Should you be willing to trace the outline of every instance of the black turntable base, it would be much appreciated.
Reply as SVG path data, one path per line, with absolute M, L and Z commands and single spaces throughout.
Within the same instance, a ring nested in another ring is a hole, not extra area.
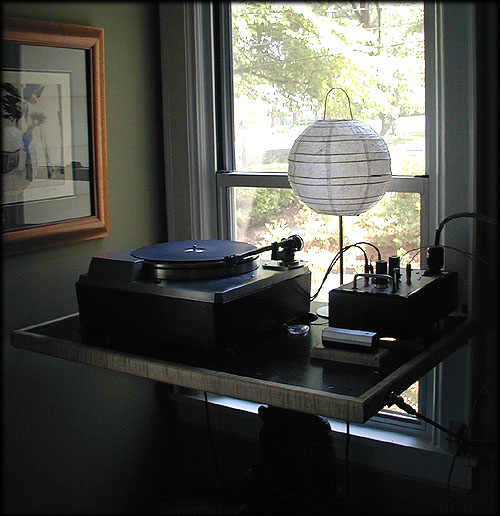
M 138 249 L 112 252 L 93 257 L 87 274 L 81 275 L 76 285 L 82 337 L 86 342 L 122 350 L 164 357 L 185 356 L 193 352 L 211 356 L 229 352 L 237 352 L 239 346 L 248 344 L 257 337 L 308 312 L 310 305 L 310 271 L 292 258 L 286 244 L 279 248 L 273 243 L 273 257 L 288 257 L 284 262 L 271 261 L 272 268 L 268 268 L 269 262 L 261 261 L 258 255 L 263 250 L 242 242 L 211 240 L 190 240 L 164 243 Z

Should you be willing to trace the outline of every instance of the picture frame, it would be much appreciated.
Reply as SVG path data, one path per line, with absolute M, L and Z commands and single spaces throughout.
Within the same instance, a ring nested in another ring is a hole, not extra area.
M 2 255 L 9 255 L 109 236 L 104 69 L 104 32 L 102 28 L 71 24 L 3 17 L 2 22 L 2 183 L 1 193 L 2 223 Z

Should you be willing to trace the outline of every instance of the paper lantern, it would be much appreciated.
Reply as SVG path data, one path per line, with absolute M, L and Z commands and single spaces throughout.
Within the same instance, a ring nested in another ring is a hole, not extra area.
M 311 209 L 319 213 L 337 215 L 358 215 L 367 210 L 382 198 L 388 188 L 391 178 L 390 155 L 386 144 L 380 135 L 365 123 L 355 120 L 318 120 L 308 127 L 295 141 L 289 153 L 288 179 L 293 192 Z

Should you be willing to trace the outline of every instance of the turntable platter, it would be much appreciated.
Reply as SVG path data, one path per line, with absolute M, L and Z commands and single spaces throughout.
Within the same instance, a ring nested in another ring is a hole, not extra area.
M 129 253 L 136 258 L 144 260 L 149 278 L 156 280 L 173 280 L 214 279 L 235 276 L 258 268 L 258 256 L 254 255 L 247 258 L 233 267 L 228 267 L 224 262 L 224 257 L 229 255 L 240 254 L 257 249 L 256 247 L 247 243 L 224 240 L 197 240 L 175 241 L 158 244 L 133 250 Z

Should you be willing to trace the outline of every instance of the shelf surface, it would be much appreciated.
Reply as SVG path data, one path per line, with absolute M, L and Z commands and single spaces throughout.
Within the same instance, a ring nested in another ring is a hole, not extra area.
M 302 336 L 294 336 L 281 329 L 265 335 L 233 356 L 214 361 L 188 355 L 185 360 L 173 359 L 168 350 L 154 347 L 152 353 L 133 354 L 134 344 L 130 342 L 119 350 L 82 343 L 79 331 L 79 315 L 76 313 L 37 325 L 17 330 L 11 334 L 12 345 L 18 348 L 58 358 L 146 378 L 153 380 L 303 412 L 316 414 L 356 423 L 364 423 L 387 404 L 391 391 L 398 395 L 461 346 L 474 334 L 476 324 L 473 320 L 454 317 L 447 318 L 435 331 L 425 348 L 417 353 L 393 352 L 386 365 L 376 368 L 312 359 L 310 355 L 311 348 L 321 343 L 321 333 L 326 324 L 318 320 L 310 324 L 310 332 Z M 148 348 L 141 342 L 141 350 Z

